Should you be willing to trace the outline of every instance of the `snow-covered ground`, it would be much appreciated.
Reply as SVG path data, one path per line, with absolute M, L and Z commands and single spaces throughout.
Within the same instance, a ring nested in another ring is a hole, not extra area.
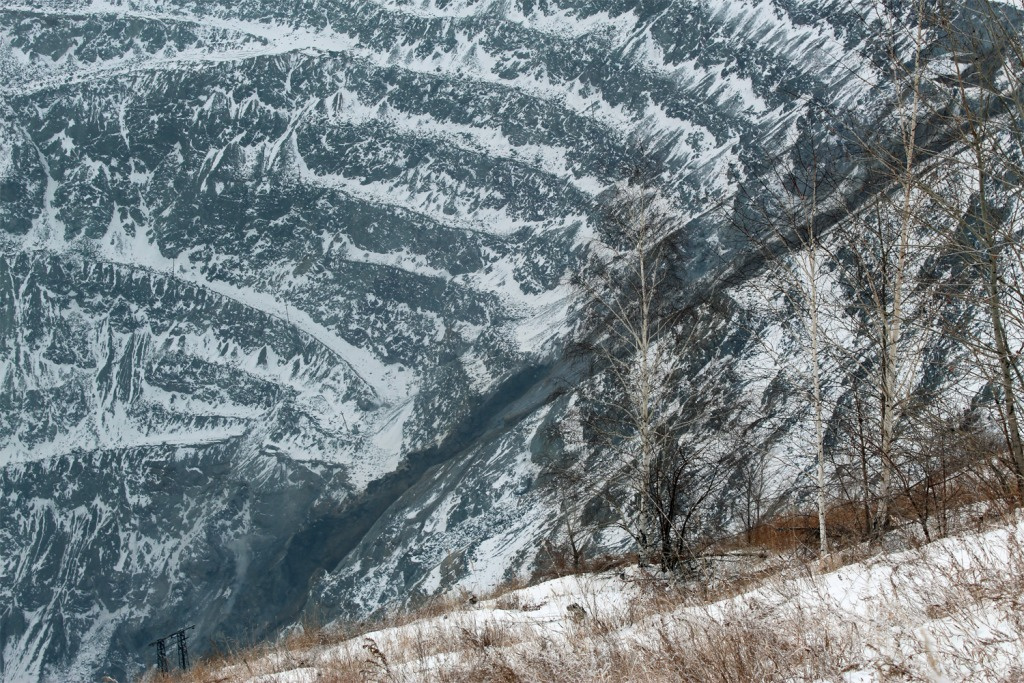
M 876 554 L 831 570 L 774 557 L 758 560 L 734 580 L 717 583 L 715 588 L 672 587 L 633 568 L 599 574 L 563 577 L 482 600 L 463 594 L 412 619 L 346 639 L 296 631 L 281 642 L 216 665 L 200 665 L 189 680 L 250 681 L 261 683 L 305 683 L 309 681 L 484 681 L 714 681 L 936 681 L 1010 681 L 1024 678 L 1024 613 L 1020 612 L 1024 581 L 1024 521 L 1019 519 L 915 548 Z

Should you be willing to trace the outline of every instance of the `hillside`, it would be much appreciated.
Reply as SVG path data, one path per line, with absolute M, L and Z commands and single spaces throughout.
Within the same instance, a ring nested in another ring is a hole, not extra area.
M 1016 681 L 1024 672 L 1024 628 L 1019 609 L 1024 553 L 1024 524 L 1016 520 L 916 547 L 872 554 L 867 548 L 852 548 L 831 560 L 840 567 L 830 570 L 797 561 L 791 553 L 764 552 L 761 560 L 738 554 L 720 561 L 732 577 L 707 584 L 672 585 L 659 575 L 630 569 L 563 577 L 480 600 L 465 594 L 422 614 L 402 618 L 397 625 L 366 631 L 347 639 L 332 631 L 296 633 L 252 651 L 235 651 L 172 680 L 278 683 L 381 681 L 401 682 L 468 681 L 746 681 L 821 680 L 866 683 L 872 681 Z M 892 535 L 887 542 L 893 549 L 906 544 L 913 536 Z
M 131 679 L 152 665 L 151 639 L 193 623 L 196 656 L 223 642 L 270 639 L 306 620 L 359 622 L 462 590 L 480 592 L 545 570 L 555 555 L 654 554 L 653 508 L 664 509 L 661 559 L 686 576 L 712 543 L 788 510 L 808 511 L 824 493 L 858 511 L 849 533 L 875 538 L 889 526 L 888 503 L 910 505 L 925 531 L 950 501 L 945 485 L 1001 487 L 992 498 L 1024 491 L 1024 458 L 1015 411 L 1024 411 L 1020 354 L 1022 253 L 1020 11 L 986 15 L 987 2 L 937 3 L 827 0 L 467 0 L 39 0 L 0 7 L 0 675 L 3 681 Z M 610 311 L 636 312 L 630 255 L 656 257 L 658 332 L 631 346 Z M 648 432 L 620 422 L 639 359 L 659 357 L 657 397 L 645 396 Z M 638 248 L 615 229 L 634 201 L 655 210 L 656 238 Z M 898 265 L 896 285 L 876 278 Z

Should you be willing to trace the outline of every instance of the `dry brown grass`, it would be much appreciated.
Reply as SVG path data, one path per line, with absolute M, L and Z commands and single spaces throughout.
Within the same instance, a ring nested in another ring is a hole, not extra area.
M 541 683 L 599 681 L 611 683 L 734 682 L 829 679 L 840 674 L 848 661 L 854 643 L 838 633 L 823 632 L 811 615 L 766 623 L 763 617 L 744 616 L 738 612 L 722 617 L 706 613 L 686 619 L 661 618 L 644 631 L 653 637 L 638 641 L 622 633 L 622 625 L 600 620 L 582 623 L 557 644 L 530 642 L 526 648 L 469 638 L 456 659 L 436 662 L 429 671 L 406 672 L 379 649 L 374 653 L 378 663 L 364 680 L 394 683 L 429 682 L 433 683 L 534 682 Z
M 584 614 L 559 636 L 545 636 L 532 627 L 485 618 L 467 623 L 455 618 L 414 622 L 350 642 L 341 652 L 320 647 L 316 641 L 300 638 L 203 662 L 186 675 L 171 680 L 209 683 L 254 680 L 273 672 L 315 667 L 321 676 L 316 680 L 377 683 L 447 683 L 592 681 L 651 683 L 674 681 L 765 681 L 796 677 L 821 678 L 838 672 L 840 653 L 849 648 L 838 634 L 822 633 L 808 614 L 799 619 L 788 617 L 766 625 L 765 615 L 737 610 L 722 615 L 700 610 L 686 617 L 677 614 L 681 607 L 696 607 L 702 602 L 682 589 L 647 587 L 621 611 L 602 611 L 599 596 L 581 600 Z M 626 633 L 630 627 L 645 623 L 646 638 L 636 639 Z M 517 609 L 507 593 L 494 599 L 508 610 Z
M 593 556 L 582 555 L 574 562 L 570 551 L 563 547 L 559 547 L 546 542 L 541 549 L 537 559 L 538 565 L 530 580 L 531 583 L 539 583 L 547 580 L 576 575 L 598 573 L 635 565 L 639 560 L 637 553 L 604 554 Z

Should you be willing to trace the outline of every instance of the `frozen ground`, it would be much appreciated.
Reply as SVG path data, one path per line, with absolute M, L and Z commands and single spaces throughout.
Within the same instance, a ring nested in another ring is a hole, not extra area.
M 897 680 L 934 681 L 1012 681 L 1024 677 L 1024 615 L 1019 611 L 1024 577 L 1024 524 L 1019 520 L 915 548 L 877 554 L 829 571 L 771 556 L 709 592 L 670 586 L 635 569 L 560 578 L 483 600 L 463 593 L 422 616 L 330 644 L 324 634 L 295 633 L 278 644 L 218 665 L 197 668 L 193 680 L 299 683 L 328 680 L 447 681 L 574 681 L 767 680 L 868 682 Z

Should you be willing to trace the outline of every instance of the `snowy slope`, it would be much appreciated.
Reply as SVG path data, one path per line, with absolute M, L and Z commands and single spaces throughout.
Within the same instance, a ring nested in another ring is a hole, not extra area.
M 1024 561 L 1024 526 L 1019 521 L 946 539 L 912 550 L 882 553 L 825 573 L 810 567 L 780 565 L 749 587 L 737 590 L 726 581 L 717 588 L 730 597 L 706 600 L 692 587 L 668 587 L 662 579 L 630 571 L 560 578 L 470 604 L 465 593 L 438 616 L 427 616 L 329 645 L 315 645 L 295 639 L 270 646 L 263 656 L 254 653 L 244 666 L 232 665 L 208 671 L 209 679 L 236 681 L 308 681 L 355 672 L 363 680 L 437 681 L 505 676 L 512 680 L 574 680 L 585 670 L 589 679 L 647 681 L 696 680 L 821 680 L 855 682 L 922 680 L 946 682 L 1016 680 L 1024 669 L 1024 628 L 1019 615 L 1020 572 Z

